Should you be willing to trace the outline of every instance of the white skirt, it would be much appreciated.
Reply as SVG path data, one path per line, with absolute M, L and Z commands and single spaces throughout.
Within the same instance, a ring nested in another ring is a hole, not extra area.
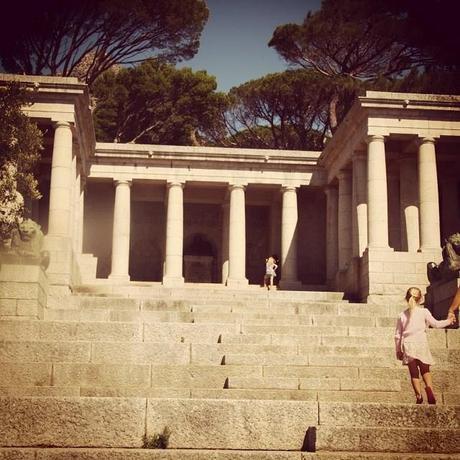
M 408 342 L 404 341 L 402 346 L 403 350 L 403 358 L 402 363 L 406 365 L 410 362 L 416 359 L 427 365 L 431 365 L 435 363 L 429 347 L 428 342 Z

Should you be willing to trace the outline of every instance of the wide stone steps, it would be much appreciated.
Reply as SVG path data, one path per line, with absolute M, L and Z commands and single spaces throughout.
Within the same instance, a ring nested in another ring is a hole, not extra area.
M 144 438 L 169 430 L 168 447 L 172 449 L 218 449 L 293 451 L 383 452 L 460 453 L 458 438 L 460 431 L 460 406 L 424 406 L 392 404 L 291 401 L 174 399 L 114 398 L 0 398 L 0 445 L 4 447 L 38 447 L 43 446 L 67 448 L 77 446 L 84 448 L 141 448 Z
M 129 460 L 458 460 L 458 454 L 425 453 L 421 454 L 393 453 L 382 453 L 318 452 L 314 453 L 306 452 L 264 451 L 230 450 L 211 450 L 197 449 L 193 450 L 183 449 L 167 449 L 101 448 L 0 448 L 0 460 Z

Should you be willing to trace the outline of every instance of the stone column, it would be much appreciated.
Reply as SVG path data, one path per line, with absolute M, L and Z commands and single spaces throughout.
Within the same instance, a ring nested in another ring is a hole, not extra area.
M 338 268 L 338 192 L 336 187 L 332 186 L 328 186 L 325 191 L 327 199 L 327 222 L 326 233 L 327 231 L 326 252 L 327 280 L 329 286 L 333 285 Z
M 228 278 L 229 274 L 229 203 L 225 202 L 222 206 L 222 283 L 225 284 Z
M 417 252 L 420 246 L 419 231 L 418 187 L 417 162 L 415 156 L 401 159 L 400 162 L 400 201 L 401 223 L 401 230 L 402 250 L 410 252 Z
M 168 185 L 167 208 L 166 227 L 165 273 L 163 279 L 163 284 L 169 286 L 179 285 L 184 283 L 183 272 L 183 217 L 184 213 L 183 206 L 183 190 L 184 184 L 179 182 L 170 182 Z
M 127 180 L 115 180 L 115 196 L 112 245 L 112 258 L 110 279 L 129 281 L 129 260 L 130 238 L 130 190 L 131 182 Z
M 282 189 L 281 236 L 281 274 L 280 287 L 284 289 L 292 289 L 300 287 L 300 282 L 298 281 L 297 264 L 297 232 L 298 218 L 297 195 L 295 186 L 284 186 Z
M 236 286 L 248 284 L 248 281 L 245 275 L 246 265 L 246 236 L 245 213 L 245 187 L 242 185 L 230 185 L 230 201 L 229 224 L 229 269 L 227 281 L 227 286 Z
M 420 142 L 418 153 L 419 202 L 420 222 L 420 251 L 436 249 L 440 249 L 440 225 L 439 206 L 438 185 L 435 146 L 435 142 L 433 138 L 423 138 Z
M 353 235 L 352 248 L 352 255 L 356 257 L 361 257 L 368 244 L 367 236 L 367 184 L 366 179 L 367 157 L 365 153 L 360 152 L 353 155 L 353 191 L 353 210 L 352 231 Z
M 337 176 L 339 181 L 338 200 L 338 270 L 345 270 L 350 264 L 352 256 L 352 191 L 351 172 L 348 170 L 341 170 Z
M 77 171 L 77 175 L 75 181 L 73 223 L 73 246 L 75 253 L 81 254 L 82 252 L 83 234 L 84 202 L 80 171 Z
M 72 133 L 70 123 L 61 121 L 56 123 L 56 127 L 54 135 L 54 139 L 51 170 L 48 231 L 48 235 L 53 236 L 60 236 L 71 237 L 71 225 L 72 191 L 74 180 L 72 173 Z
M 368 207 L 368 248 L 389 249 L 388 238 L 388 214 L 387 191 L 387 181 L 385 152 L 384 137 L 380 135 L 373 135 L 368 137 L 367 185 Z

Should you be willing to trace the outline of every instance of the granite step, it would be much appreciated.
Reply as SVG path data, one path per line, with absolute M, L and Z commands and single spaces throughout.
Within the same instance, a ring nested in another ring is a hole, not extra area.
M 300 401 L 187 399 L 101 398 L 0 398 L 0 447 L 72 447 L 77 445 L 83 448 L 109 447 L 114 448 L 138 448 L 142 446 L 142 437 L 164 432 L 165 426 L 170 430 L 169 449 L 221 449 L 298 451 L 306 448 L 310 450 L 372 452 L 376 451 L 458 453 L 458 436 L 460 432 L 460 406 L 422 406 L 402 404 L 366 403 L 341 403 Z
M 422 454 L 388 453 L 350 452 L 312 452 L 260 451 L 230 450 L 176 449 L 94 448 L 0 448 L 0 460 L 123 460 L 458 460 L 459 456 L 455 454 L 426 453 Z

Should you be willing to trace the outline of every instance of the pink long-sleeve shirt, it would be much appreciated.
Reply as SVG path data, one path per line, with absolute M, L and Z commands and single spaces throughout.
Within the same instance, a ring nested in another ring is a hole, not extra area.
M 399 316 L 397 322 L 395 334 L 395 343 L 396 353 L 402 351 L 401 345 L 403 340 L 411 342 L 426 342 L 427 340 L 426 328 L 430 326 L 434 328 L 443 328 L 451 324 L 450 319 L 440 320 L 436 320 L 432 315 L 428 309 L 421 307 L 415 307 L 411 316 L 408 309 L 404 310 Z

